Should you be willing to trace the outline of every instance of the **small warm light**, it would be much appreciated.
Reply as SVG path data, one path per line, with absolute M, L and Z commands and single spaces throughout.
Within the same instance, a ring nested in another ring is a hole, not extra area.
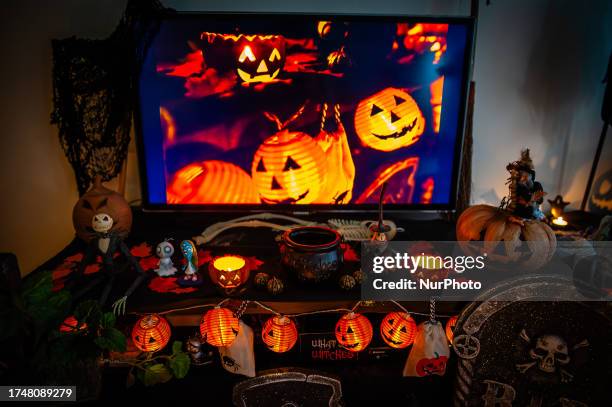
M 295 345 L 298 337 L 298 332 L 294 321 L 287 317 L 283 316 L 274 316 L 267 320 L 262 329 L 262 340 L 270 350 L 280 353 L 288 351 Z
M 59 327 L 59 331 L 62 332 L 66 333 L 79 331 L 84 330 L 88 327 L 86 323 L 81 323 L 76 319 L 74 315 L 72 315 L 67 317 Z
M 237 270 L 245 266 L 246 262 L 244 258 L 236 256 L 223 256 L 218 258 L 214 262 L 214 267 L 218 270 L 228 271 L 232 271 Z
M 447 322 L 445 328 L 445 333 L 448 340 L 450 344 L 452 344 L 454 336 L 454 329 L 457 323 L 458 317 L 456 316 L 452 316 Z
M 339 344 L 349 351 L 354 352 L 358 352 L 364 350 L 368 346 L 372 339 L 373 335 L 373 329 L 369 320 L 363 315 L 354 312 L 350 312 L 341 317 L 337 323 L 335 329 L 336 338 Z
M 552 220 L 552 223 L 558 226 L 559 226 L 563 227 L 568 225 L 568 222 L 565 220 L 564 220 L 562 216 L 560 216 Z
M 171 329 L 167 320 L 163 317 L 157 314 L 150 314 L 139 319 L 134 326 L 132 333 L 132 339 L 135 346 L 142 351 L 147 352 L 154 352 L 162 349 L 168 344 L 171 334 Z
M 415 322 L 409 314 L 404 312 L 391 312 L 384 317 L 380 326 L 380 333 L 384 341 L 390 346 L 394 348 L 401 349 L 405 348 L 413 343 L 416 335 L 417 327 Z
M 239 320 L 234 315 L 232 311 L 226 308 L 222 308 L 218 306 L 206 312 L 203 316 L 200 325 L 200 331 L 202 338 L 205 338 L 208 343 L 216 347 L 229 346 L 234 341 L 238 334 L 239 330 Z

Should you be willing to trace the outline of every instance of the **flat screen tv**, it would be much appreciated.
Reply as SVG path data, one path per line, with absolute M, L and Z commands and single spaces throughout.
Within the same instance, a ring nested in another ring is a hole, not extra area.
M 147 51 L 139 80 L 139 109 L 137 121 L 144 203 L 147 208 L 259 209 L 270 210 L 366 210 L 375 208 L 382 185 L 387 184 L 385 200 L 389 209 L 453 209 L 455 200 L 472 49 L 473 26 L 471 19 L 393 16 L 274 14 L 229 14 L 179 13 L 165 16 Z

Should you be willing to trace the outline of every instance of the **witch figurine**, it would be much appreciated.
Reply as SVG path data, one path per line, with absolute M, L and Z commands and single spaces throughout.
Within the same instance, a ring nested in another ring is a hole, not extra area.
M 540 207 L 546 194 L 543 190 L 542 184 L 534 180 L 536 175 L 534 168 L 529 149 L 525 149 L 521 151 L 521 159 L 508 164 L 506 168 L 511 174 L 508 180 L 510 196 L 508 198 L 508 204 L 507 209 L 513 213 L 516 217 L 524 219 L 536 219 L 541 220 L 546 217 L 541 211 Z
M 194 286 L 201 285 L 203 282 L 202 276 L 198 272 L 198 257 L 197 250 L 193 242 L 189 240 L 183 240 L 180 244 L 181 251 L 186 261 L 183 270 L 185 274 L 178 279 L 178 283 L 183 286 Z

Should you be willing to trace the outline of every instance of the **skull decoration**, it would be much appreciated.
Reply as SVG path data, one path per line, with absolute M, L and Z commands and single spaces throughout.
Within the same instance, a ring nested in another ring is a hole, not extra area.
M 400 148 L 409 146 L 417 142 L 424 131 L 425 125 L 425 119 L 415 100 L 403 90 L 394 88 L 385 88 L 379 92 L 364 99 L 359 103 L 355 112 L 355 130 L 361 141 L 366 146 L 381 151 L 389 152 Z
M 111 230 L 114 222 L 111 216 L 105 213 L 97 213 L 92 219 L 92 228 L 95 232 L 100 233 L 106 233 Z
M 538 366 L 541 371 L 548 373 L 553 373 L 560 367 L 568 364 L 570 360 L 567 342 L 562 338 L 555 335 L 542 335 L 536 339 L 535 347 L 530 350 L 529 354 L 532 359 L 537 361 Z

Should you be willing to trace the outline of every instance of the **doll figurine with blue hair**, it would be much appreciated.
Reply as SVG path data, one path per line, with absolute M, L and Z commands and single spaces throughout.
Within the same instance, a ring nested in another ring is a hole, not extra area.
M 181 251 L 187 263 L 183 266 L 184 276 L 178 279 L 178 284 L 185 286 L 194 286 L 202 284 L 203 280 L 198 271 L 198 255 L 197 250 L 193 242 L 189 240 L 183 240 L 180 244 Z

